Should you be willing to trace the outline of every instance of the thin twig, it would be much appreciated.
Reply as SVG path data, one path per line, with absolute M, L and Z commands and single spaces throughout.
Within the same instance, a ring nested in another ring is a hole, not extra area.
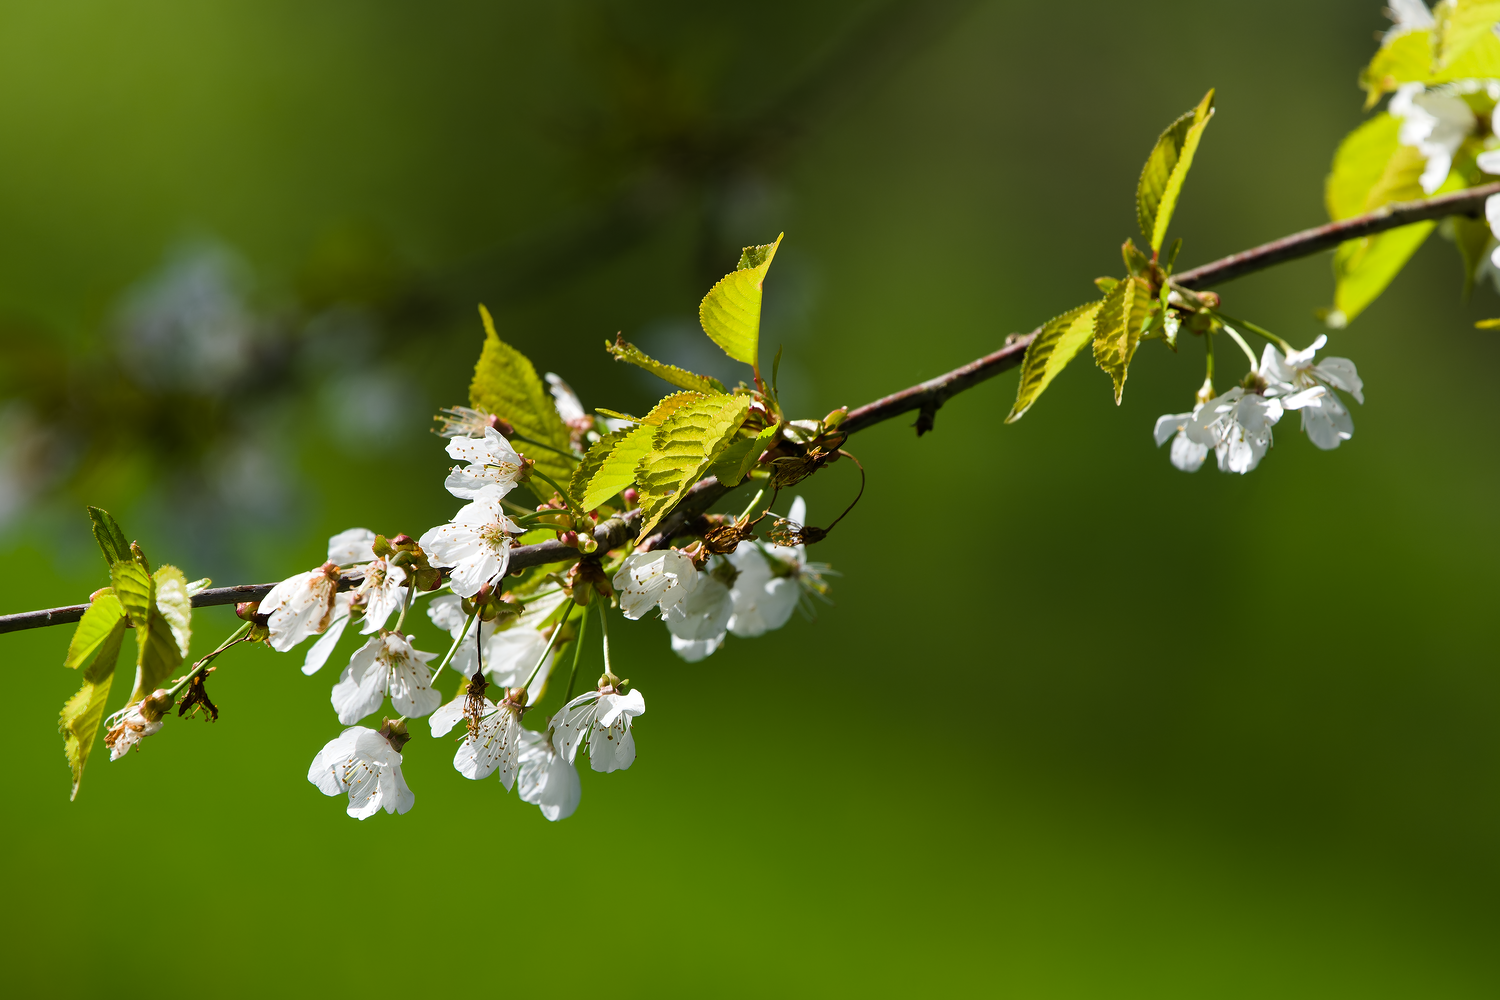
M 1500 193 L 1500 182 L 1442 196 L 1388 205 L 1367 214 L 1305 230 L 1172 276 L 1175 283 L 1190 289 L 1227 281 L 1333 248 L 1345 241 L 1420 222 L 1450 216 L 1480 214 L 1488 197 Z M 921 411 L 916 426 L 920 434 L 932 429 L 935 412 L 951 397 L 1019 365 L 1040 328 L 1027 334 L 1011 334 L 1000 349 L 942 375 L 851 410 L 839 428 L 850 434 L 913 410 Z M 685 531 L 686 525 L 731 490 L 710 476 L 694 485 L 685 498 L 640 545 L 644 551 L 659 547 Z M 85 604 L 0 616 L 0 633 L 78 622 L 89 605 Z M 509 568 L 514 571 L 545 564 L 576 561 L 578 550 L 554 540 L 513 549 Z M 275 584 L 262 584 L 209 589 L 192 596 L 192 606 L 201 607 L 261 600 Z M 606 521 L 595 529 L 594 538 L 603 551 L 620 546 L 636 536 L 639 510 Z M 359 576 L 341 578 L 339 589 L 347 589 Z

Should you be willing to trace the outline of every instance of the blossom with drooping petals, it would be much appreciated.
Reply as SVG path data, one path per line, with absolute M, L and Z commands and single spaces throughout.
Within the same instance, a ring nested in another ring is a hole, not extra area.
M 1315 362 L 1314 356 L 1327 342 L 1326 336 L 1320 335 L 1309 348 L 1285 355 L 1273 345 L 1266 344 L 1258 374 L 1270 385 L 1268 392 L 1280 394 L 1284 408 L 1300 411 L 1303 430 L 1317 447 L 1328 451 L 1353 436 L 1353 422 L 1348 410 L 1333 390 L 1346 391 L 1363 405 L 1363 383 L 1352 360 L 1332 356 Z
M 607 772 L 628 768 L 634 761 L 636 753 L 631 727 L 631 719 L 644 713 L 644 700 L 639 691 L 634 689 L 624 695 L 620 693 L 616 684 L 606 677 L 598 690 L 581 695 L 568 702 L 553 719 L 553 738 L 558 752 L 571 764 L 575 761 L 578 749 L 584 742 L 588 743 L 591 768 L 596 771 Z
M 636 552 L 627 557 L 612 581 L 625 617 L 637 621 L 655 607 L 665 614 L 692 592 L 698 583 L 699 573 L 691 558 L 673 547 L 646 552 Z
M 817 596 L 825 600 L 828 588 L 822 577 L 833 572 L 826 564 L 807 561 L 805 544 L 790 546 L 742 542 L 728 558 L 739 572 L 731 588 L 733 614 L 728 624 L 728 631 L 739 637 L 752 637 L 783 627 L 805 596 Z M 787 520 L 800 525 L 806 523 L 806 503 L 800 496 L 793 500 Z
M 331 796 L 348 793 L 348 816 L 363 820 L 383 809 L 389 814 L 405 814 L 414 804 L 414 794 L 407 785 L 401 772 L 402 754 L 379 732 L 363 727 L 352 727 L 324 746 L 310 766 L 307 779 L 326 795 Z
M 471 598 L 485 584 L 499 579 L 508 569 L 513 536 L 522 531 L 503 511 L 498 490 L 487 489 L 458 512 L 452 522 L 430 529 L 418 541 L 433 566 L 450 568 L 449 585 L 454 594 Z
M 1272 427 L 1283 415 L 1283 406 L 1280 400 L 1234 387 L 1222 395 L 1206 402 L 1188 424 L 1186 430 L 1187 436 L 1198 443 L 1214 449 L 1220 471 L 1244 474 L 1254 469 L 1272 444 Z
M 485 427 L 482 439 L 454 437 L 445 448 L 452 459 L 471 463 L 465 468 L 454 467 L 445 481 L 445 486 L 453 495 L 467 499 L 476 499 L 487 492 L 502 497 L 514 489 L 525 465 L 524 461 L 505 437 L 492 427 Z
M 734 604 L 729 587 L 711 574 L 705 574 L 692 591 L 662 615 L 670 634 L 673 651 L 689 662 L 698 662 L 715 652 L 722 643 L 734 610 Z
M 427 664 L 436 654 L 416 650 L 405 636 L 397 632 L 383 632 L 373 637 L 354 654 L 332 690 L 331 700 L 341 722 L 348 726 L 375 712 L 388 694 L 396 711 L 406 717 L 420 717 L 430 713 L 441 705 L 441 695 L 431 687 L 431 669 Z
M 275 650 L 284 653 L 311 635 L 320 634 L 328 629 L 334 616 L 339 573 L 338 566 L 330 560 L 316 570 L 298 574 L 276 585 L 260 603 L 259 613 L 268 615 L 267 627 L 270 633 L 267 642 Z
M 127 707 L 121 714 L 117 722 L 107 732 L 104 739 L 109 750 L 111 761 L 118 760 L 132 749 L 137 747 L 143 738 L 156 734 L 163 726 L 159 712 L 154 719 L 143 712 L 145 702 Z
M 1460 96 L 1437 90 L 1427 90 L 1422 83 L 1407 83 L 1399 87 L 1388 104 L 1390 114 L 1402 120 L 1398 138 L 1402 145 L 1415 147 L 1427 162 L 1419 181 L 1424 193 L 1431 195 L 1447 180 L 1453 157 L 1464 141 L 1475 131 L 1477 120 L 1473 111 Z
M 1169 455 L 1172 466 L 1186 472 L 1195 472 L 1204 462 L 1209 450 L 1207 445 L 1191 438 L 1187 433 L 1188 426 L 1199 413 L 1204 405 L 1199 403 L 1192 412 L 1159 416 L 1154 428 L 1154 438 L 1158 448 L 1170 438 L 1173 442 Z
M 479 667 L 482 658 L 483 669 L 491 681 L 507 688 L 522 685 L 531 674 L 548 645 L 549 633 L 540 630 L 541 625 L 568 598 L 566 592 L 560 591 L 525 601 L 525 610 L 505 628 L 497 630 L 494 622 L 475 622 L 450 661 L 451 668 L 465 678 L 471 678 Z M 428 607 L 429 619 L 456 639 L 462 634 L 469 618 L 462 612 L 461 599 L 451 595 L 443 595 L 432 600 Z M 530 700 L 536 701 L 555 661 L 555 651 L 548 651 L 545 661 L 528 689 Z
M 538 805 L 545 818 L 551 822 L 573 815 L 581 799 L 581 783 L 574 764 L 555 749 L 551 733 L 521 730 L 519 736 L 521 751 L 519 757 L 518 792 L 522 801 Z
M 335 595 L 335 607 L 328 627 L 310 648 L 305 658 L 302 672 L 309 676 L 320 670 L 334 650 L 352 616 L 353 593 L 343 592 Z
M 396 612 L 404 605 L 407 595 L 407 587 L 403 585 L 407 575 L 403 567 L 390 565 L 385 558 L 377 558 L 364 566 L 364 576 L 362 581 L 353 591 L 351 601 L 353 606 L 362 608 L 364 615 L 361 634 L 370 634 L 384 627 L 391 614 Z

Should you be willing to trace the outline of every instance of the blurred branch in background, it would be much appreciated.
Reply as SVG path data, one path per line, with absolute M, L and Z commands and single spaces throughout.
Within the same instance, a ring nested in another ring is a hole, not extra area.
M 949 29 L 971 0 L 905 1 L 855 7 L 812 51 L 816 53 L 786 87 L 767 79 L 735 79 L 709 25 L 666 54 L 631 36 L 628 14 L 603 4 L 579 8 L 580 77 L 596 90 L 581 97 L 553 138 L 591 190 L 531 229 L 452 265 L 416 268 L 378 231 L 351 225 L 325 233 L 294 276 L 258 275 L 234 247 L 201 235 L 170 249 L 159 269 L 127 289 L 94 330 L 69 337 L 25 317 L 0 317 L 0 532 L 30 511 L 44 517 L 47 500 L 110 496 L 146 508 L 139 520 L 169 520 L 199 557 L 228 571 L 243 566 L 221 526 L 225 517 L 263 526 L 291 524 L 311 485 L 300 461 L 314 450 L 368 463 L 376 439 L 387 456 L 421 424 L 415 374 L 481 300 L 512 303 L 567 285 L 687 218 L 697 231 L 691 282 L 718 275 L 740 249 L 744 205 L 761 195 L 808 137 Z M 708 53 L 709 73 L 728 77 L 716 91 L 673 63 L 683 52 Z M 46 529 L 33 517 L 27 532 Z M 790 35 L 775 42 L 792 50 Z

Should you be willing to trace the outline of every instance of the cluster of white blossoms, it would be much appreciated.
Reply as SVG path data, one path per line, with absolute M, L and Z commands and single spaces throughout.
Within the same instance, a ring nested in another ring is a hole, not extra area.
M 369 638 L 353 654 L 331 691 L 332 707 L 346 730 L 317 753 L 308 780 L 326 794 L 348 796 L 348 814 L 361 820 L 378 812 L 405 813 L 416 801 L 401 772 L 408 720 L 426 717 L 432 737 L 443 738 L 462 725 L 453 768 L 472 781 L 494 776 L 553 821 L 573 814 L 582 796 L 576 757 L 585 749 L 592 770 L 608 773 L 630 767 L 636 756 L 632 722 L 646 710 L 643 695 L 611 672 L 605 634 L 605 674 L 593 691 L 567 698 L 540 730 L 522 724 L 547 692 L 560 642 L 580 642 L 591 603 L 615 599 L 627 620 L 659 610 L 678 654 L 693 662 L 715 653 L 728 633 L 748 638 L 782 626 L 811 595 L 826 598 L 828 567 L 806 560 L 805 546 L 742 541 L 728 555 L 714 555 L 705 544 L 622 554 L 607 571 L 596 556 L 589 587 L 553 574 L 534 576 L 515 593 L 501 593 L 515 539 L 526 530 L 506 510 L 532 525 L 543 524 L 549 503 L 529 514 L 506 496 L 531 476 L 532 465 L 508 440 L 509 427 L 477 411 L 456 410 L 445 433 L 447 454 L 457 462 L 444 481 L 449 493 L 467 502 L 451 519 L 414 540 L 404 534 L 388 540 L 365 528 L 350 529 L 330 538 L 326 563 L 277 584 L 254 611 L 268 646 L 283 653 L 316 635 L 302 667 L 311 676 L 325 664 L 351 621 Z M 452 641 L 435 671 L 436 653 L 419 650 L 405 627 L 414 601 L 429 596 L 425 616 Z M 560 417 L 577 433 L 576 450 L 586 449 L 594 424 L 565 383 L 547 375 Z M 160 722 L 143 718 L 121 728 L 120 752 L 159 729 Z M 374 729 L 360 724 L 388 701 L 400 718 Z M 455 695 L 446 701 L 433 684 L 449 667 L 460 681 Z M 789 513 L 796 526 L 805 523 L 806 504 L 798 497 Z M 579 651 L 576 647 L 567 693 L 571 696 Z
M 1154 437 L 1158 447 L 1171 440 L 1170 459 L 1174 466 L 1189 473 L 1198 470 L 1213 450 L 1220 471 L 1244 474 L 1254 469 L 1273 444 L 1272 429 L 1288 410 L 1301 413 L 1301 428 L 1319 449 L 1331 450 L 1353 436 L 1353 418 L 1335 390 L 1343 390 L 1363 404 L 1363 384 L 1352 361 L 1336 357 L 1315 361 L 1316 352 L 1326 344 L 1327 336 L 1320 335 L 1309 348 L 1284 354 L 1274 345 L 1266 344 L 1258 366 L 1247 379 L 1248 388 L 1238 385 L 1221 395 L 1199 402 L 1191 412 L 1164 415 L 1155 422 Z
M 746 540 L 727 556 L 712 556 L 713 568 L 700 570 L 691 557 L 675 549 L 638 553 L 628 557 L 612 581 L 626 617 L 635 620 L 658 608 L 669 630 L 673 650 L 690 663 L 700 661 L 718 650 L 728 633 L 747 639 L 784 626 L 798 606 L 807 607 L 808 597 L 826 598 L 828 566 L 806 561 L 805 545 L 787 546 Z M 798 525 L 806 524 L 806 504 L 799 496 L 794 501 L 787 520 Z

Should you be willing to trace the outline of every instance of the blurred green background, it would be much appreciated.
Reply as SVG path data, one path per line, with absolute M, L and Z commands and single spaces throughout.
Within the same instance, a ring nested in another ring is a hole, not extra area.
M 219 661 L 217 725 L 177 722 L 121 763 L 98 750 L 73 804 L 55 716 L 79 678 L 60 668 L 67 629 L 0 636 L 11 687 L 0 867 L 0 967 L 12 995 L 280 995 L 542 989 L 650 996 L 988 995 L 1026 997 L 1490 997 L 1500 988 L 1500 752 L 1494 644 L 1497 340 L 1470 323 L 1500 311 L 1489 287 L 1464 304 L 1454 250 L 1435 237 L 1377 306 L 1332 341 L 1367 381 L 1353 442 L 1321 454 L 1287 421 L 1264 465 L 1248 477 L 1177 473 L 1149 439 L 1156 415 L 1186 409 L 1202 374 L 1199 348 L 1142 350 L 1118 410 L 1104 375 L 1080 361 L 1017 426 L 1004 427 L 1014 374 L 953 399 L 921 441 L 898 419 L 853 439 L 871 477 L 865 501 L 813 555 L 837 566 L 836 607 L 693 665 L 676 660 L 658 623 L 618 629 L 621 662 L 647 698 L 634 768 L 606 777 L 585 770 L 582 808 L 564 823 L 452 772 L 448 745 L 417 737 L 405 755 L 416 809 L 356 824 L 304 780 L 309 759 L 339 729 L 326 698 L 346 650 L 311 680 L 292 658 L 254 649 Z M 673 362 L 729 369 L 695 330 L 696 301 L 745 244 L 788 235 L 769 282 L 764 343 L 785 344 L 784 397 L 804 416 L 859 403 L 955 366 L 1091 296 L 1093 276 L 1117 272 L 1138 170 L 1158 130 L 1215 85 L 1219 104 L 1177 217 L 1189 266 L 1323 220 L 1321 181 L 1338 139 L 1362 118 L 1355 76 L 1385 25 L 1377 0 L 1032 4 L 301 4 L 263 2 L 8 4 L 0 18 L 0 513 L 4 611 L 78 602 L 106 581 L 81 507 L 110 507 L 153 558 L 226 583 L 275 579 L 321 560 L 326 535 L 352 525 L 417 534 L 453 511 L 429 414 L 464 398 L 485 300 L 506 336 L 594 404 L 636 410 L 653 390 L 598 349 L 617 330 Z M 1226 285 L 1226 308 L 1306 344 L 1332 291 L 1326 257 Z M 853 493 L 852 470 L 839 465 L 806 485 L 817 524 Z M 197 647 L 206 651 L 234 622 L 222 608 L 196 615 Z

